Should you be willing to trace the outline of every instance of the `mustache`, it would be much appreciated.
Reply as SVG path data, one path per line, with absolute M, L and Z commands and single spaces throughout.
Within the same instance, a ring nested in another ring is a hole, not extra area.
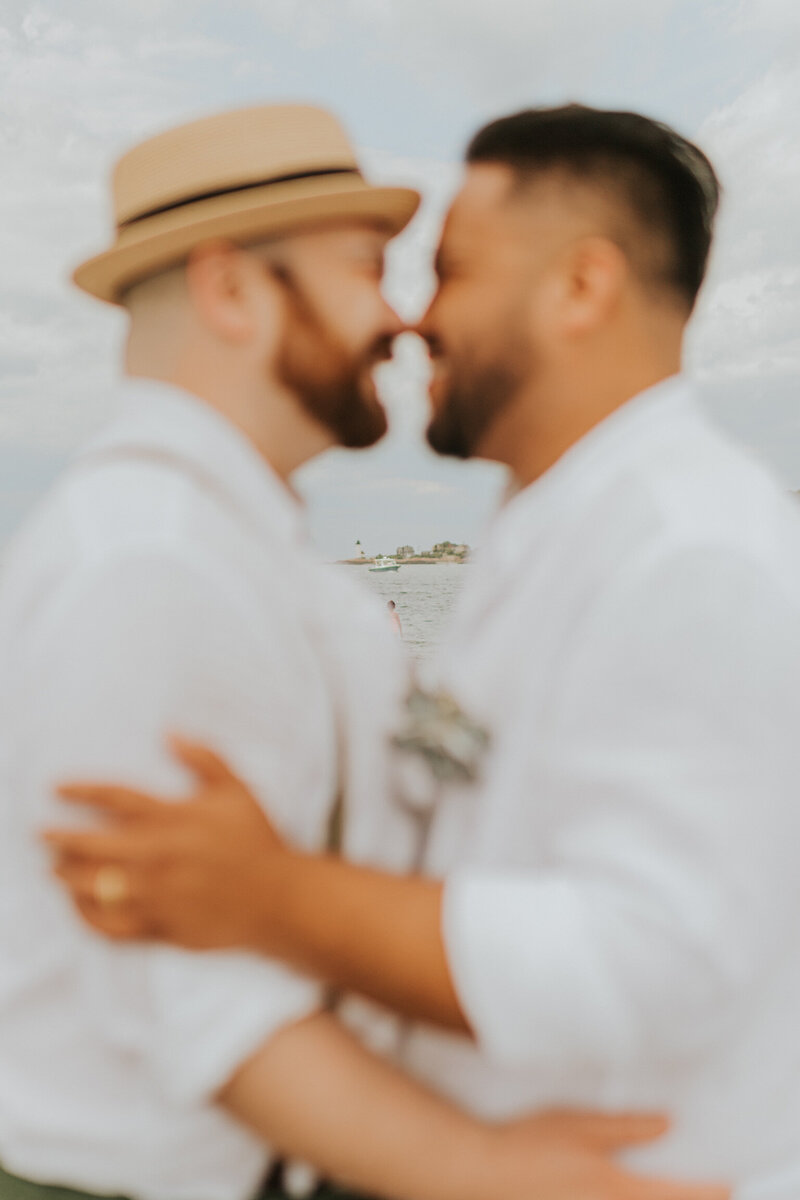
M 393 356 L 395 335 L 384 334 L 377 337 L 365 353 L 364 360 L 365 364 L 369 366 L 377 365 L 379 363 L 391 360 Z
M 423 339 L 427 348 L 428 353 L 431 359 L 434 360 L 443 356 L 445 352 L 444 346 L 440 338 L 434 334 L 424 334 Z

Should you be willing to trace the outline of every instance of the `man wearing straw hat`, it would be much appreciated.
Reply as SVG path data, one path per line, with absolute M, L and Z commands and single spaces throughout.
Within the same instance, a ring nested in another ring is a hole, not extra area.
M 213 117 L 156 136 L 122 158 L 114 175 L 114 244 L 75 272 L 83 290 L 126 308 L 131 320 L 118 416 L 75 462 L 11 547 L 0 594 L 3 796 L 0 811 L 0 1195 L 7 1200 L 85 1195 L 153 1200 L 250 1200 L 280 1150 L 363 1192 L 409 1200 L 492 1200 L 499 1197 L 689 1200 L 706 1193 L 640 1181 L 619 1172 L 608 1159 L 612 1149 L 659 1133 L 660 1119 L 553 1116 L 507 1125 L 483 1125 L 399 1074 L 326 1012 L 326 993 L 305 975 L 247 953 L 192 953 L 160 947 L 117 948 L 86 931 L 49 878 L 34 832 L 51 815 L 54 781 L 77 773 L 125 776 L 132 784 L 178 795 L 186 785 L 162 743 L 168 727 L 215 740 L 256 793 L 280 798 L 272 813 L 284 833 L 309 850 L 322 848 L 334 833 L 337 791 L 348 792 L 345 849 L 397 870 L 409 859 L 409 837 L 399 821 L 382 860 L 374 857 L 374 824 L 391 831 L 392 815 L 374 802 L 386 790 L 376 732 L 388 723 L 403 682 L 396 645 L 379 610 L 332 578 L 319 605 L 320 580 L 304 551 L 301 516 L 288 482 L 294 468 L 331 445 L 367 446 L 383 435 L 386 421 L 370 375 L 402 326 L 380 294 L 383 248 L 418 207 L 415 192 L 369 186 L 337 121 L 315 108 L 276 105 Z M 110 863 L 93 880 L 91 902 L 113 913 L 126 894 L 126 875 Z M 366 1035 L 381 1036 L 376 1015 L 361 1018 Z M 368 663 L 369 677 L 353 673 L 352 658 Z M 271 1194 L 284 1194 L 274 1171 Z

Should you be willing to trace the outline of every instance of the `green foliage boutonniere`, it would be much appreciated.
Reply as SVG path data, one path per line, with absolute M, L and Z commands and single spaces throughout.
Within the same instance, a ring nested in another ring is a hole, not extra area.
M 437 782 L 471 783 L 479 778 L 481 761 L 490 744 L 490 733 L 464 712 L 452 695 L 444 691 L 429 692 L 414 686 L 407 699 L 405 707 L 406 723 L 393 738 L 393 745 L 402 752 L 423 759 Z

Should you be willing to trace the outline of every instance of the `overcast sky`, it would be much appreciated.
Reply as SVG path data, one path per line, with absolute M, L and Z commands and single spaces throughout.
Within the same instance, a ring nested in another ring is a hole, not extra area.
M 700 143 L 719 168 L 726 194 L 712 270 L 692 332 L 688 359 L 716 418 L 772 461 L 789 486 L 800 488 L 800 6 L 793 0 L 360 0 L 40 0 L 0 1 L 0 542 L 82 439 L 106 418 L 123 328 L 121 315 L 82 296 L 65 282 L 69 268 L 108 237 L 107 172 L 115 157 L 140 137 L 222 107 L 276 100 L 319 101 L 343 116 L 375 177 L 415 183 L 426 194 L 426 209 L 394 248 L 386 289 L 408 317 L 420 309 L 431 286 L 428 258 L 448 195 L 457 184 L 459 160 L 470 131 L 489 118 L 522 106 L 575 99 L 603 106 L 634 108 L 670 122 Z M 418 447 L 424 416 L 424 356 L 408 338 L 382 380 L 393 419 L 393 434 L 375 452 L 326 455 L 304 473 L 314 537 L 327 556 L 345 556 L 359 537 L 368 552 L 444 540 L 474 542 L 500 483 L 496 471 L 439 461 Z

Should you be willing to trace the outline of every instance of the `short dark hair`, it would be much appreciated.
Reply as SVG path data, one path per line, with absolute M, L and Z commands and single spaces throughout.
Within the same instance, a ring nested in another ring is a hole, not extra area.
M 636 113 L 600 110 L 577 104 L 559 107 L 530 109 L 490 122 L 473 137 L 466 154 L 467 163 L 498 163 L 510 166 L 524 182 L 548 170 L 558 169 L 582 181 L 595 182 L 620 196 L 645 232 L 664 245 L 668 253 L 658 272 L 659 282 L 671 287 L 692 307 L 704 278 L 721 190 L 714 168 L 703 152 L 668 126 Z

